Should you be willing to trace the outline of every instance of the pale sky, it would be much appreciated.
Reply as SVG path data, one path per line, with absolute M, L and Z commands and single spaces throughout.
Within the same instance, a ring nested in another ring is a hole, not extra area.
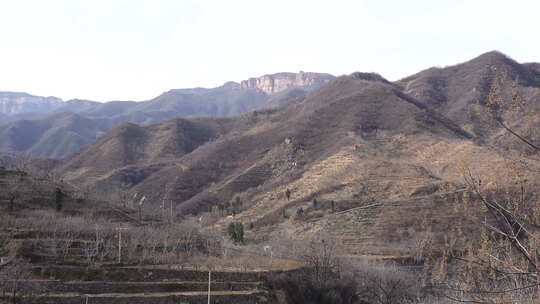
M 147 100 L 173 88 L 214 87 L 229 81 L 237 81 L 270 73 L 306 71 L 325 72 L 340 75 L 357 71 L 376 72 L 393 81 L 432 66 L 445 66 L 465 61 L 490 50 L 499 50 L 520 62 L 540 61 L 540 18 L 540 1 L 506 1 L 490 0 L 449 1 L 315 0 L 245 0 L 105 0 L 35 0 L 0 0 L 0 91 L 24 91 L 35 95 L 56 96 L 65 99 L 79 98 L 99 101 L 120 100 Z

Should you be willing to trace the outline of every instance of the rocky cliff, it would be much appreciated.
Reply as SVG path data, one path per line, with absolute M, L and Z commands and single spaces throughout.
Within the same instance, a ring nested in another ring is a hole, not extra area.
M 304 72 L 300 71 L 299 73 L 279 73 L 270 75 L 266 75 L 256 78 L 250 78 L 241 82 L 240 87 L 243 89 L 257 89 L 269 94 L 277 93 L 291 88 L 302 87 L 319 87 L 335 77 L 333 75 L 327 74 L 308 72 Z
M 24 113 L 48 113 L 64 104 L 61 99 L 54 97 L 48 97 L 34 96 L 26 93 L 10 92 L 0 92 L 0 113 L 10 115 Z

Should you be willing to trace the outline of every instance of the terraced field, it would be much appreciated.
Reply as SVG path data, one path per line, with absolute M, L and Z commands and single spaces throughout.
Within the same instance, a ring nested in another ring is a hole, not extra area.
M 145 266 L 105 266 L 88 268 L 83 266 L 49 265 L 34 265 L 32 269 L 34 274 L 34 279 L 18 281 L 19 288 L 25 291 L 22 300 L 26 303 L 55 303 L 59 304 L 82 303 L 160 303 L 208 303 L 208 271 L 185 270 L 175 269 L 171 267 L 149 265 Z M 264 286 L 265 279 L 270 275 L 277 272 L 260 271 L 246 272 L 229 272 L 218 271 L 211 272 L 210 289 L 211 303 L 275 303 L 274 297 Z M 0 294 L 0 300 L 9 298 Z
M 61 304 L 76 303 L 196 303 L 206 303 L 208 299 L 208 273 L 191 271 L 129 268 L 117 267 L 104 269 L 95 269 L 89 270 L 97 280 L 88 281 L 54 280 L 33 280 L 23 281 L 18 284 L 25 289 L 33 292 L 24 298 L 29 303 L 57 303 Z M 262 280 L 266 273 L 255 273 L 248 275 L 241 273 L 231 273 L 217 272 L 212 274 L 210 298 L 212 303 L 272 303 L 271 295 L 264 290 Z M 33 270 L 46 276 L 67 278 L 87 271 L 77 267 L 53 266 L 38 266 Z M 232 281 L 231 278 L 237 278 L 239 281 Z M 191 280 L 185 280 L 188 276 Z
M 84 259 L 85 253 L 83 248 L 94 241 L 86 239 L 71 240 L 63 239 L 50 240 L 45 232 L 14 232 L 3 233 L 3 238 L 8 234 L 15 236 L 10 243 L 18 253 L 32 260 L 31 269 L 32 277 L 17 280 L 22 303 L 66 304 L 75 303 L 146 303 L 208 303 L 209 269 L 212 269 L 210 276 L 210 291 L 211 303 L 274 303 L 275 299 L 272 293 L 265 289 L 264 282 L 268 276 L 286 271 L 294 271 L 301 265 L 287 264 L 294 265 L 286 270 L 276 270 L 281 262 L 277 258 L 273 268 L 234 269 L 208 264 L 208 266 L 194 265 L 153 265 L 102 263 L 86 264 Z M 52 254 L 54 245 L 67 241 L 71 242 L 68 250 L 58 250 L 56 255 Z M 9 286 L 6 294 L 3 293 L 4 286 L 0 286 L 0 301 L 9 299 Z M 4 255 L 2 267 L 10 264 L 13 258 Z M 16 281 L 0 281 L 7 286 Z
M 70 260 L 62 259 L 58 256 L 42 254 L 45 250 L 51 246 L 50 242 L 35 237 L 40 235 L 25 233 L 26 239 L 21 239 L 21 233 L 15 243 L 20 245 L 19 251 L 26 252 L 30 245 L 35 248 L 31 254 L 34 261 L 31 266 L 32 278 L 17 281 L 18 287 L 24 291 L 23 303 L 56 303 L 61 304 L 78 303 L 207 303 L 209 274 L 208 267 L 192 267 L 184 265 L 126 265 L 106 263 L 89 265 L 80 262 L 83 256 L 79 246 L 89 240 L 72 242 L 73 246 L 69 251 Z M 270 275 L 281 271 L 254 269 L 225 269 L 216 265 L 210 275 L 210 291 L 211 303 L 274 303 L 274 297 L 264 286 L 265 279 Z M 6 262 L 2 267 L 11 263 L 10 258 L 6 256 L 2 260 Z M 9 298 L 9 293 L 3 297 L 0 291 L 0 300 Z M 35 246 L 39 246 L 41 250 L 36 250 Z

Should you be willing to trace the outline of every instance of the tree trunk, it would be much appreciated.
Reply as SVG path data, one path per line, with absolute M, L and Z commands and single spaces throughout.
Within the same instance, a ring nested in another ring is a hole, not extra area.
M 15 285 L 13 286 L 12 293 L 12 303 L 15 304 L 17 303 L 17 299 L 16 296 L 17 292 L 17 288 L 16 283 L 14 283 Z

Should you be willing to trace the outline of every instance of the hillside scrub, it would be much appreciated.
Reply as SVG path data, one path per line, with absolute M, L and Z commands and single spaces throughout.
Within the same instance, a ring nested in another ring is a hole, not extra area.
M 540 234 L 538 230 L 540 223 L 540 214 L 537 175 L 540 170 L 530 162 L 537 158 L 540 149 L 536 143 L 537 133 L 522 135 L 510 127 L 506 119 L 511 115 L 518 115 L 527 105 L 527 101 L 522 95 L 517 83 L 525 80 L 517 78 L 512 81 L 508 71 L 496 72 L 491 82 L 484 102 L 478 106 L 479 111 L 505 130 L 505 135 L 516 141 L 512 154 L 508 153 L 504 173 L 490 176 L 477 175 L 464 161 L 460 165 L 460 170 L 468 189 L 467 199 L 457 203 L 454 211 L 463 214 L 446 240 L 444 248 L 439 255 L 426 258 L 427 272 L 431 273 L 431 282 L 436 292 L 453 301 L 479 303 L 537 303 L 540 290 L 538 282 L 539 270 Z M 469 220 L 476 216 L 476 229 L 463 229 L 465 221 Z
M 297 254 L 306 267 L 293 273 L 275 275 L 270 278 L 268 283 L 272 289 L 283 292 L 289 304 L 309 303 L 320 304 L 340 303 L 377 304 L 419 303 L 421 296 L 421 287 L 415 275 L 404 270 L 391 263 L 345 258 L 340 251 L 337 243 L 331 238 L 315 238 L 306 242 Z
M 421 303 L 421 289 L 415 276 L 402 270 L 391 264 L 360 262 L 342 261 L 347 264 L 341 265 L 348 270 L 343 270 L 339 273 L 333 272 L 329 280 L 321 282 L 319 273 L 311 266 L 302 271 L 289 274 L 282 274 L 274 276 L 270 279 L 269 284 L 274 291 L 283 291 L 289 304 L 313 303 L 318 304 L 351 304 L 355 303 L 362 304 L 380 304 Z

